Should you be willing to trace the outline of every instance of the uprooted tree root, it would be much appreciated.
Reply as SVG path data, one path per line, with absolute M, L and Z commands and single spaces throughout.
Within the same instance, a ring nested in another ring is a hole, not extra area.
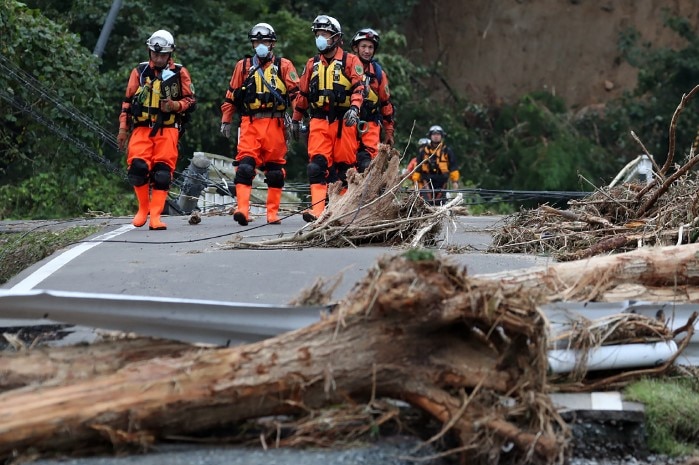
M 261 342 L 230 349 L 204 349 L 126 364 L 123 368 L 69 384 L 29 386 L 0 394 L 0 456 L 29 448 L 58 450 L 101 441 L 122 446 L 131 443 L 142 447 L 159 438 L 193 435 L 196 431 L 230 427 L 248 419 L 277 415 L 299 415 L 332 405 L 351 403 L 373 405 L 372 399 L 398 398 L 428 413 L 443 425 L 441 434 L 458 438 L 458 450 L 468 454 L 472 463 L 497 463 L 499 456 L 515 463 L 562 463 L 567 450 L 567 429 L 546 393 L 546 322 L 527 293 L 492 282 L 468 279 L 464 269 L 437 260 L 413 261 L 400 257 L 385 258 L 358 284 L 353 298 L 339 303 L 332 313 L 314 325 Z M 301 436 L 279 437 L 286 444 L 309 443 L 314 436 L 318 444 L 328 444 L 335 433 L 309 418 L 295 427 Z M 365 431 L 367 426 L 345 412 L 335 420 L 350 437 Z M 388 410 L 384 422 L 393 418 Z
M 441 207 L 431 207 L 415 192 L 401 192 L 401 186 L 405 178 L 400 175 L 400 153 L 381 143 L 377 156 L 363 174 L 352 168 L 347 172 L 348 185 L 345 192 L 341 183 L 337 182 L 328 186 L 328 205 L 320 217 L 293 235 L 264 241 L 250 242 L 239 239 L 230 241 L 223 245 L 223 249 L 240 248 L 293 248 L 302 246 L 309 247 L 350 247 L 365 244 L 401 245 L 408 244 L 412 246 L 431 245 L 441 230 L 443 222 L 461 203 L 461 195 Z
M 545 205 L 535 210 L 523 211 L 508 218 L 502 228 L 496 232 L 490 252 L 548 254 L 561 261 L 577 260 L 601 254 L 627 251 L 644 246 L 694 243 L 699 235 L 699 179 L 693 168 L 699 161 L 695 146 L 691 149 L 687 160 L 668 176 L 668 172 L 674 161 L 676 121 L 687 103 L 699 89 L 699 85 L 683 97 L 673 116 L 670 127 L 670 145 L 667 158 L 662 168 L 656 167 L 655 177 L 649 185 L 629 184 L 600 188 L 582 200 L 569 202 L 569 209 L 561 210 Z

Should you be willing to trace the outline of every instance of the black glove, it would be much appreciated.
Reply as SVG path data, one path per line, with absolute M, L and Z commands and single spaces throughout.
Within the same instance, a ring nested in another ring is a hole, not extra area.
M 231 123 L 222 123 L 220 129 L 220 133 L 225 137 L 230 140 L 231 128 Z
M 291 136 L 295 141 L 299 141 L 300 137 L 300 122 L 295 120 L 292 120 L 290 128 L 290 132 Z
M 356 106 L 352 105 L 346 112 L 344 115 L 344 119 L 346 126 L 350 127 L 356 125 L 359 121 L 359 110 Z

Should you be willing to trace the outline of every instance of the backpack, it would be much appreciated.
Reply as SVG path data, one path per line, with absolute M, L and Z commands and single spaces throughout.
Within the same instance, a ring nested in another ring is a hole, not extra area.
M 379 63 L 375 60 L 372 59 L 372 63 L 374 64 L 375 73 L 375 77 L 376 77 L 379 84 L 381 84 L 382 80 L 382 68 Z

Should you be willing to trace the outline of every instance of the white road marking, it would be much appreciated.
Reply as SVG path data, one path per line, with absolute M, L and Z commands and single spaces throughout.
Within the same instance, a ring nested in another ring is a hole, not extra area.
M 57 271 L 62 267 L 88 250 L 102 243 L 101 241 L 108 240 L 135 228 L 129 224 L 120 227 L 115 230 L 96 237 L 89 242 L 81 243 L 54 258 L 45 264 L 30 275 L 12 287 L 11 290 L 23 292 L 28 291 Z

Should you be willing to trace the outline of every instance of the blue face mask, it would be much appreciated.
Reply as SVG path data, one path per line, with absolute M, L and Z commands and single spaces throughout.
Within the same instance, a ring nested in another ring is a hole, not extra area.
M 320 52 L 325 51 L 328 47 L 328 39 L 322 36 L 317 36 L 315 40 L 317 48 Z
M 269 52 L 269 47 L 262 43 L 255 48 L 256 55 L 261 58 L 264 58 L 268 56 Z

